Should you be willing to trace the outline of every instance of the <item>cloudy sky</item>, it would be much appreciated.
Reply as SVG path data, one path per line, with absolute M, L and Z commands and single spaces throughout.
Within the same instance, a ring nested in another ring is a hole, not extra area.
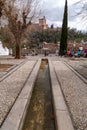
M 50 26 L 52 24 L 55 26 L 59 26 L 60 28 L 62 24 L 63 14 L 64 10 L 65 0 L 42 0 L 44 1 L 43 3 L 42 12 L 43 16 L 45 16 L 47 20 L 47 24 Z M 74 4 L 79 1 L 81 0 L 68 0 L 68 21 L 69 19 L 68 26 L 71 28 L 77 28 L 79 30 L 86 30 L 87 28 L 87 26 L 84 25 L 84 23 L 82 23 L 80 16 L 78 16 L 76 15 L 79 10 L 81 9 L 82 5 L 82 3 L 78 4 Z

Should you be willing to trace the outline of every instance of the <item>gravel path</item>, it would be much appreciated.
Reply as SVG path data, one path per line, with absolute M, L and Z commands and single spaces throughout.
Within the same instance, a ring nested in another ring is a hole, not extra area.
M 75 60 L 77 61 L 70 60 L 65 61 L 71 66 L 84 77 L 87 79 L 87 60 Z
M 7 65 L 8 64 L 13 66 L 11 67 L 10 67 L 7 69 L 0 69 L 0 78 L 1 78 L 9 72 L 12 68 L 16 67 L 22 63 L 26 61 L 24 60 L 28 60 L 26 59 L 19 59 L 21 60 L 17 59 L 13 59 L 15 58 L 10 56 L 5 57 L 7 56 L 0 56 L 0 64 L 2 65 L 3 64 Z
M 11 108 L 13 104 L 15 101 L 15 100 L 23 87 L 26 80 L 31 71 L 34 66 L 36 62 L 37 61 L 29 61 L 27 62 L 21 66 L 18 70 L 14 72 L 1 82 L 0 83 L 0 126 L 2 122 L 7 114 Z
M 53 65 L 57 74 L 57 76 L 61 84 L 61 87 L 63 91 L 64 95 L 66 99 L 66 101 L 69 107 L 74 123 L 76 130 L 87 130 L 87 85 L 76 76 L 71 70 L 60 61 L 55 61 L 54 60 Z
M 54 57 L 50 56 L 49 58 L 50 58 L 52 62 L 56 72 L 58 78 L 61 84 L 61 87 L 63 92 L 68 106 L 71 113 L 71 116 L 73 120 L 76 130 L 87 130 L 87 85 L 77 76 L 64 64 L 63 64 L 62 60 L 67 62 L 68 63 L 74 68 L 84 75 L 87 76 L 87 70 L 86 68 L 87 64 L 87 60 L 83 60 L 85 61 L 79 59 L 79 61 L 74 61 L 67 58 Z M 15 100 L 23 87 L 24 84 L 26 80 L 32 69 L 39 57 L 40 56 L 36 56 L 32 57 L 28 57 L 28 62 L 27 62 L 21 66 L 18 70 L 14 72 L 6 78 L 1 82 L 0 83 L 0 126 L 2 122 L 11 108 L 15 101 Z M 0 63 L 5 64 L 12 64 L 16 66 L 17 66 L 23 62 L 25 61 L 25 59 L 17 60 L 12 58 L 5 57 L 7 58 L 1 58 L 0 56 Z M 0 72 L 0 77 L 1 77 L 8 72 L 6 71 L 2 71 L 4 72 Z M 41 58 L 43 58 L 42 56 Z M 45 58 L 47 58 L 46 56 Z M 84 67 L 85 65 L 85 69 Z

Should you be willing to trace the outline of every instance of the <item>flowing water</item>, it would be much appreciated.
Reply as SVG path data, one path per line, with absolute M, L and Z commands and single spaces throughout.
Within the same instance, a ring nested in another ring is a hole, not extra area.
M 41 63 L 41 66 L 36 80 L 34 88 L 31 99 L 29 107 L 27 113 L 25 120 L 24 125 L 22 130 L 56 130 L 55 127 L 54 115 L 53 111 L 52 100 L 51 90 L 50 85 L 51 87 L 50 82 L 49 71 L 48 64 L 46 59 L 43 59 Z

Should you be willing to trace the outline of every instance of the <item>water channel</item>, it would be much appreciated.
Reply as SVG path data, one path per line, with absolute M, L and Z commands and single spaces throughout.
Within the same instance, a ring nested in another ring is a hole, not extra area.
M 40 69 L 36 80 L 32 95 L 28 110 L 26 116 L 23 128 L 22 130 L 56 130 L 55 125 L 54 115 L 52 103 L 51 87 L 50 83 L 49 68 L 47 59 L 43 59 L 41 63 Z

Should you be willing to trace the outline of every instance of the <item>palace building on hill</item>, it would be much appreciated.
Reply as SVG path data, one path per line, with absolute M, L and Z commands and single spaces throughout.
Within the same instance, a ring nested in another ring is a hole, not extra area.
M 38 31 L 39 30 L 44 30 L 48 29 L 48 24 L 46 24 L 46 20 L 45 15 L 43 18 L 39 19 L 39 23 L 31 23 L 31 25 L 29 25 L 28 29 L 27 27 L 27 31 L 30 30 Z
M 39 19 L 39 26 L 43 28 L 41 29 L 48 29 L 48 24 L 47 26 L 45 16 L 41 19 Z
M 28 31 L 34 30 L 35 31 L 47 30 L 48 29 L 57 31 L 61 31 L 61 28 L 57 27 L 58 28 L 54 28 L 48 27 L 48 23 L 47 25 L 46 20 L 45 16 L 42 18 L 40 18 L 38 23 L 31 23 L 31 26 L 30 24 L 27 30 Z

